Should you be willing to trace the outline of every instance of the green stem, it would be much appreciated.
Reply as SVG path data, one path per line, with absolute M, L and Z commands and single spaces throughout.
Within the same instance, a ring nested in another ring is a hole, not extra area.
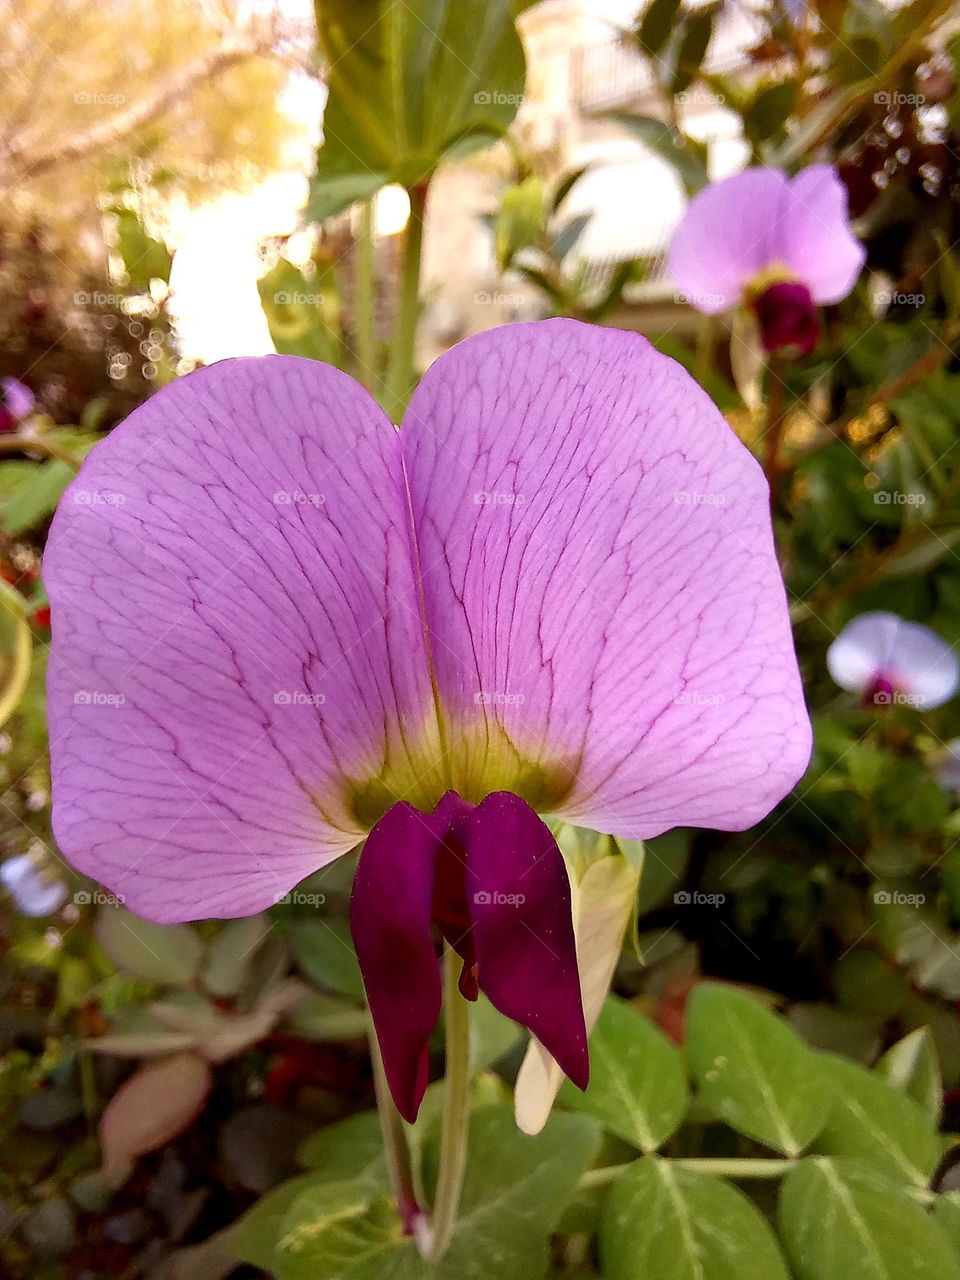
M 394 1106 L 385 1074 L 382 1057 L 371 1019 L 369 1026 L 369 1041 L 377 1106 L 391 1184 L 405 1231 L 410 1235 L 415 1234 L 421 1212 L 415 1193 L 409 1148 L 401 1117 Z
M 362 202 L 360 213 L 360 230 L 356 248 L 356 351 L 359 379 L 368 390 L 373 390 L 377 378 L 376 363 L 376 348 L 374 327 L 375 309 L 374 200 L 370 198 Z
M 432 1221 L 431 1242 L 428 1257 L 431 1262 L 439 1261 L 450 1243 L 457 1217 L 466 1162 L 469 1109 L 470 1062 L 469 1041 L 469 1006 L 458 990 L 459 958 L 452 948 L 446 946 L 444 957 L 444 1009 L 446 1056 L 439 1172 Z
M 22 453 L 26 454 L 37 453 L 60 461 L 71 468 L 74 472 L 78 472 L 82 464 L 82 459 L 75 455 L 71 451 L 41 435 L 29 436 L 19 433 L 15 433 L 0 438 L 0 454 L 13 453 Z
M 771 506 L 776 509 L 782 469 L 781 464 L 782 438 L 786 417 L 785 385 L 783 379 L 783 364 L 776 355 L 771 355 L 768 367 L 768 397 L 767 426 L 764 439 L 764 469 L 770 489 Z
M 409 188 L 410 216 L 406 230 L 399 292 L 397 321 L 393 337 L 387 389 L 387 411 L 394 421 L 398 421 L 406 404 L 414 378 L 415 343 L 420 301 L 419 294 L 424 219 L 427 191 L 427 183 Z
M 777 1178 L 786 1174 L 798 1161 L 791 1159 L 696 1158 L 670 1158 L 669 1163 L 675 1167 L 716 1176 L 738 1179 L 754 1179 Z M 579 1187 L 583 1189 L 598 1186 L 604 1186 L 616 1180 L 632 1166 L 632 1162 L 591 1170 L 580 1179 Z

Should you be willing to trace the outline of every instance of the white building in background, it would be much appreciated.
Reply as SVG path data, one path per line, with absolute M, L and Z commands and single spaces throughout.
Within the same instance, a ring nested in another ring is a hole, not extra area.
M 538 168 L 558 176 L 588 165 L 588 172 L 576 183 L 563 208 L 566 216 L 591 215 L 576 250 L 592 275 L 601 276 L 620 261 L 648 259 L 647 281 L 633 292 L 634 300 L 652 302 L 672 298 L 672 290 L 662 276 L 662 259 L 687 200 L 674 168 L 607 117 L 617 112 L 665 117 L 649 63 L 627 35 L 641 6 L 634 0 L 544 0 L 523 13 L 520 24 L 527 55 L 527 91 L 515 126 L 523 147 L 536 160 Z M 498 277 L 490 237 L 479 216 L 495 209 L 502 179 L 492 162 L 454 166 L 438 175 L 427 227 L 426 279 L 436 288 L 437 301 L 427 309 L 424 340 L 426 357 L 469 331 L 536 313 L 537 297 L 519 281 Z M 710 177 L 723 177 L 742 168 L 750 152 L 741 135 L 739 117 L 701 87 L 693 87 L 678 108 L 684 130 L 707 144 Z M 745 65 L 745 52 L 766 29 L 752 0 L 726 0 L 704 63 L 714 72 Z
M 564 213 L 591 215 L 577 250 L 597 279 L 618 262 L 642 257 L 649 261 L 648 281 L 635 290 L 634 301 L 651 303 L 673 297 L 657 268 L 686 201 L 674 169 L 606 117 L 612 112 L 662 115 L 647 61 L 625 36 L 644 0 L 544 0 L 523 13 L 520 25 L 527 53 L 527 85 L 516 128 L 523 145 L 544 172 L 558 176 L 589 165 L 565 203 Z M 291 159 L 291 170 L 273 177 L 252 193 L 225 196 L 184 218 L 172 239 L 178 246 L 173 275 L 180 337 L 187 354 L 203 361 L 269 350 L 272 346 L 257 295 L 256 278 L 263 269 L 256 248 L 268 237 L 289 234 L 298 224 L 324 103 L 323 88 L 302 75 L 290 87 L 288 110 L 307 143 Z M 466 333 L 537 314 L 540 298 L 520 279 L 502 279 L 496 269 L 491 236 L 483 218 L 495 211 L 508 168 L 505 152 L 496 148 L 461 164 L 444 166 L 432 182 L 425 239 L 424 273 L 427 299 L 421 337 L 421 359 L 426 362 Z M 747 153 L 736 116 L 701 90 L 693 89 L 680 109 L 686 131 L 708 143 L 710 175 L 716 178 L 742 167 Z M 744 63 L 744 52 L 763 29 L 750 0 L 726 0 L 706 61 L 714 71 Z M 384 236 L 401 229 L 405 194 L 388 188 L 378 203 L 378 223 Z M 635 323 L 656 323 L 656 313 L 645 310 Z

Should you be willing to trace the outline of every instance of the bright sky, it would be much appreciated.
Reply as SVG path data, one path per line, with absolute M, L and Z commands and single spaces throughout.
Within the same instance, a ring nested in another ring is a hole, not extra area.
M 295 231 L 307 191 L 307 178 L 314 150 L 320 138 L 324 90 L 306 76 L 297 76 L 290 84 L 283 103 L 300 141 L 291 148 L 290 171 L 272 177 L 251 193 L 227 195 L 173 218 L 172 242 L 176 249 L 171 279 L 175 298 L 171 308 L 185 355 L 207 363 L 230 356 L 260 354 L 274 350 L 260 303 L 256 283 L 264 268 L 257 248 L 263 240 Z M 580 8 L 610 22 L 626 26 L 642 0 L 580 0 Z M 394 226 L 383 225 L 382 230 L 396 230 L 397 193 L 388 191 L 380 203 L 377 217 Z M 307 0 L 283 0 L 290 12 L 302 18 Z

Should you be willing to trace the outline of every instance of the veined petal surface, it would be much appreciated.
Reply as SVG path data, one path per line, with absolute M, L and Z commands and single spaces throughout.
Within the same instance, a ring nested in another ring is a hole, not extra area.
M 772 537 L 767 486 L 759 466 L 691 376 L 636 335 L 560 319 L 493 330 L 457 345 L 428 370 L 407 410 L 403 436 L 429 637 L 456 790 L 475 803 L 492 790 L 513 790 L 536 808 L 614 834 L 643 839 L 680 824 L 743 829 L 765 815 L 801 775 L 809 758 L 810 733 Z
M 668 254 L 667 273 L 695 309 L 712 315 L 737 306 L 746 285 L 776 262 L 784 262 L 786 218 L 790 203 L 789 181 L 780 171 L 769 168 L 752 168 L 706 186 L 691 201 L 673 237 Z
M 386 805 L 369 794 L 384 776 L 417 778 L 438 756 L 434 713 L 418 608 L 398 434 L 365 391 L 345 375 L 325 365 L 287 356 L 221 362 L 174 383 L 151 398 L 94 450 L 57 510 L 44 562 L 55 630 L 48 683 L 57 840 L 74 865 L 107 883 L 137 912 L 159 921 L 248 914 L 263 909 L 318 866 L 355 845 Z

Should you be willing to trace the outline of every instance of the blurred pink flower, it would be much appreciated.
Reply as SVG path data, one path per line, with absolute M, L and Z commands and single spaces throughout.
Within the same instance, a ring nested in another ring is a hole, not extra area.
M 765 351 L 792 349 L 808 355 L 819 337 L 815 304 L 835 304 L 850 293 L 862 269 L 867 252 L 853 236 L 848 223 L 846 191 L 832 166 L 814 165 L 790 179 L 777 169 L 752 168 L 708 186 L 693 198 L 674 235 L 668 258 L 668 274 L 693 307 L 707 314 L 717 314 L 743 304 L 756 315 Z
M 880 706 L 902 702 L 920 709 L 931 709 L 941 706 L 954 696 L 960 683 L 960 662 L 952 647 L 928 627 L 904 620 L 894 613 L 878 611 L 861 614 L 846 625 L 827 651 L 827 666 L 833 680 L 843 689 L 861 694 L 864 706 Z

